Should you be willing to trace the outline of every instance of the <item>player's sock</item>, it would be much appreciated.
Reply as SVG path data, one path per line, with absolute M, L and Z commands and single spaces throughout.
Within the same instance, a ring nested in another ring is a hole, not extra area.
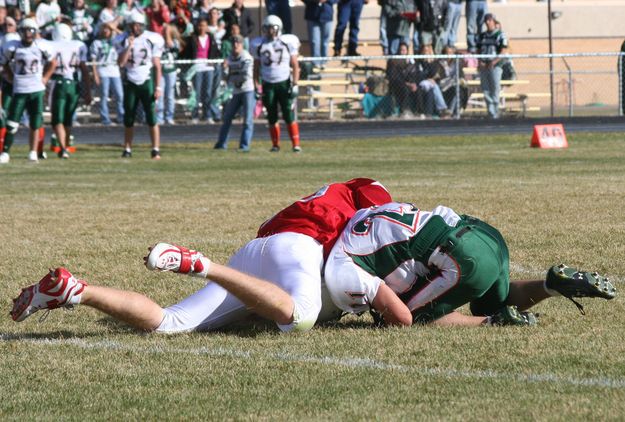
M 37 149 L 38 154 L 42 154 L 43 152 L 45 137 L 45 131 L 44 127 L 40 127 L 39 130 L 38 138 Z
M 275 125 L 269 126 L 269 130 L 272 143 L 272 146 L 277 147 L 279 147 L 280 141 L 280 128 L 279 124 L 276 123 Z
M 5 137 L 6 135 L 6 127 L 2 127 L 4 128 L 0 128 L 0 152 L 4 151 L 3 150 Z
M 289 134 L 292 144 L 293 147 L 299 147 L 300 145 L 300 141 L 299 126 L 297 122 L 293 122 L 288 125 L 288 130 Z

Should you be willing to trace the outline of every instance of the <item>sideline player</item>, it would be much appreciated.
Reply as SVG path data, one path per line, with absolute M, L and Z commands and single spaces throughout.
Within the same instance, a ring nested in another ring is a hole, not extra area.
M 13 84 L 13 94 L 7 116 L 7 131 L 3 151 L 0 155 L 0 164 L 10 162 L 9 152 L 19 127 L 19 122 L 25 108 L 29 116 L 29 143 L 30 151 L 27 159 L 32 162 L 38 162 L 37 144 L 39 131 L 43 123 L 43 116 L 45 85 L 50 78 L 56 67 L 56 60 L 50 43 L 36 38 L 39 27 L 33 18 L 25 18 L 20 25 L 20 41 L 9 41 L 2 49 L 0 64 L 3 65 L 7 80 Z
M 91 89 L 89 73 L 86 65 L 87 55 L 87 46 L 81 41 L 73 39 L 73 30 L 67 25 L 62 23 L 55 26 L 52 34 L 54 47 L 56 51 L 57 66 L 51 79 L 52 88 L 51 93 L 52 116 L 51 123 L 61 148 L 58 154 L 60 158 L 69 158 L 68 147 L 70 139 L 74 113 L 78 105 L 80 93 L 78 82 L 75 78 L 77 70 L 81 70 L 83 85 L 83 94 L 86 104 L 91 103 Z
M 1 73 L 0 90 L 1 91 L 0 98 L 1 103 L 0 106 L 0 153 L 2 153 L 7 130 L 6 129 L 6 120 L 13 93 L 13 87 L 12 82 L 8 80 L 6 72 L 2 71 Z M 15 32 L 11 32 L 5 34 L 2 38 L 2 42 L 0 48 L 0 57 L 3 57 L 2 47 L 11 41 L 20 41 L 20 36 Z M 13 22 L 13 26 L 16 26 L 15 22 L 12 18 L 8 17 L 7 22 L 9 19 Z
M 277 153 L 280 149 L 280 127 L 278 121 L 278 108 L 280 108 L 288 130 L 294 152 L 301 152 L 299 129 L 292 108 L 292 103 L 298 94 L 298 83 L 300 71 L 297 59 L 300 42 L 296 36 L 291 34 L 281 34 L 282 28 L 282 21 L 276 15 L 268 15 L 263 22 L 264 36 L 253 39 L 250 48 L 255 60 L 254 71 L 254 79 L 257 89 L 262 85 L 262 101 L 266 109 L 272 146 L 271 151 Z
M 294 203 L 277 214 L 261 226 L 257 237 L 234 254 L 227 267 L 211 262 L 199 252 L 163 243 L 157 244 L 146 258 L 146 266 L 150 269 L 183 273 L 212 280 L 206 286 L 177 304 L 164 309 L 148 298 L 137 293 L 90 285 L 72 276 L 67 270 L 60 268 L 45 277 L 38 283 L 24 289 L 15 301 L 11 314 L 14 321 L 21 321 L 40 309 L 50 309 L 69 306 L 81 303 L 95 308 L 142 330 L 168 332 L 217 329 L 244 318 L 253 312 L 276 322 L 282 331 L 309 330 L 318 319 L 322 320 L 341 315 L 329 299 L 322 301 L 322 270 L 324 259 L 351 216 L 359 209 L 391 201 L 390 195 L 383 186 L 374 180 L 361 178 L 325 186 L 317 192 Z
M 152 146 L 151 157 L 156 160 L 161 159 L 160 148 L 160 132 L 156 117 L 155 106 L 157 100 L 161 93 L 162 89 L 159 85 L 161 78 L 161 65 L 160 60 L 164 46 L 164 40 L 162 36 L 154 32 L 145 30 L 146 16 L 138 10 L 132 10 L 127 25 L 127 31 L 115 38 L 114 44 L 119 55 L 118 62 L 120 67 L 126 70 L 124 80 L 124 120 L 125 132 L 123 158 L 130 158 L 132 154 L 132 145 L 134 134 L 134 122 L 139 102 L 142 104 L 147 124 L 150 129 L 150 135 Z M 152 68 L 154 68 L 154 78 L 152 78 Z
M 343 311 L 357 313 L 373 309 L 379 312 L 387 324 L 410 325 L 414 322 L 433 322 L 440 325 L 499 325 L 503 324 L 534 325 L 537 321 L 534 315 L 524 311 L 548 297 L 562 295 L 572 300 L 583 314 L 583 308 L 571 297 L 598 297 L 612 300 L 617 292 L 609 280 L 595 273 L 581 272 L 563 265 L 550 268 L 545 280 L 510 281 L 508 247 L 499 231 L 481 220 L 466 215 L 460 216 L 447 207 L 439 206 L 430 212 L 405 203 L 390 203 L 378 207 L 358 211 L 347 225 L 328 258 L 325 269 L 325 281 L 333 301 Z M 473 317 L 462 314 L 454 310 L 469 302 Z

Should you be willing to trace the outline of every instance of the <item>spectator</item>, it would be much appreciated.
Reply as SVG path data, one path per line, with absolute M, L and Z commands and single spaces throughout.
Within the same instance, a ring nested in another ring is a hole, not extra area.
M 13 39 L 18 39 L 17 32 L 17 25 L 15 19 L 14 19 L 8 15 L 5 19 L 2 32 L 3 33 L 2 38 L 0 43 L 0 47 L 6 41 L 8 41 L 7 37 L 7 34 L 14 34 L 15 38 Z
M 449 0 L 447 13 L 445 21 L 445 36 L 446 40 L 445 45 L 450 46 L 455 48 L 455 45 L 457 41 L 457 37 L 459 24 L 462 11 L 462 4 L 464 0 Z
M 468 91 L 466 86 L 459 86 L 460 98 L 458 98 L 457 91 L 457 83 L 464 78 L 462 60 L 456 68 L 456 59 L 451 58 L 440 61 L 443 69 L 443 76 L 439 83 L 444 98 L 450 113 L 455 114 L 459 106 L 461 107 L 465 105 L 468 98 Z M 443 54 L 448 55 L 456 55 L 456 49 L 451 46 L 446 46 L 443 51 Z
M 399 111 L 400 115 L 408 116 L 416 111 L 417 100 L 418 78 L 418 71 L 414 59 L 407 58 L 389 60 L 386 73 L 389 84 L 389 90 L 396 107 Z M 400 42 L 397 54 L 404 56 L 409 54 L 409 48 L 407 42 Z
M 106 0 L 106 5 L 100 12 L 98 19 L 97 32 L 99 33 L 103 24 L 110 24 L 111 28 L 116 32 L 118 31 L 120 27 L 124 22 L 124 17 L 120 15 L 117 9 L 118 1 L 116 0 Z
M 0 1 L 0 37 L 1 37 L 6 33 L 5 22 L 6 24 L 7 12 L 6 6 L 3 0 L 1 3 Z
M 208 20 L 209 18 L 210 11 L 213 7 L 214 0 L 199 0 L 194 8 L 191 13 L 192 21 L 197 24 L 200 19 L 204 19 Z
M 208 31 L 213 37 L 216 42 L 218 47 L 221 48 L 221 43 L 226 31 L 224 22 L 221 18 L 221 13 L 218 8 L 214 7 L 210 9 L 209 14 L 207 19 L 208 25 Z
M 466 0 L 466 9 L 465 7 L 466 15 L 467 37 L 467 46 L 469 53 L 476 53 L 478 50 L 478 37 L 482 34 L 485 15 L 487 12 L 487 4 L 486 0 Z
M 290 34 L 292 31 L 292 23 L 290 3 L 289 0 L 265 0 L 267 15 L 273 15 L 277 16 L 281 19 L 282 23 L 282 34 Z
M 249 52 L 244 49 L 244 38 L 240 35 L 232 35 L 233 50 L 231 54 L 224 62 L 224 66 L 227 71 L 227 79 L 228 83 L 233 89 L 233 96 L 225 106 L 223 121 L 220 131 L 218 141 L 213 148 L 227 150 L 228 137 L 230 126 L 237 112 L 241 109 L 244 121 L 239 144 L 239 151 L 244 152 L 248 152 L 250 148 L 250 144 L 253 134 L 253 114 L 256 102 L 255 98 L 253 74 L 253 59 Z
M 186 22 L 192 22 L 192 13 L 191 8 L 187 0 L 170 0 L 170 10 L 171 20 L 177 19 L 180 21 L 181 19 Z M 181 35 L 184 37 L 184 31 L 180 31 Z M 177 22 L 178 26 L 180 30 L 180 22 Z M 190 36 L 192 32 L 191 33 L 185 36 Z
M 389 45 L 387 33 L 387 16 L 386 12 L 384 8 L 384 0 L 377 0 L 377 2 L 380 7 L 379 33 L 379 39 L 382 49 L 383 55 L 387 55 L 391 53 L 389 53 Z
M 56 23 L 60 20 L 61 14 L 61 8 L 56 0 L 43 0 L 38 4 L 36 11 L 36 20 L 39 26 L 41 36 L 48 39 L 51 39 L 52 31 Z
M 410 24 L 409 19 L 410 9 L 409 0 L 381 0 L 382 8 L 383 12 L 386 16 L 386 34 L 388 41 L 388 53 L 392 55 L 398 55 L 400 43 L 408 44 L 410 36 Z
M 195 74 L 193 78 L 193 83 L 196 96 L 198 101 L 192 112 L 192 118 L 194 123 L 198 123 L 201 116 L 209 123 L 214 123 L 214 119 L 219 119 L 219 109 L 212 102 L 213 85 L 215 72 L 215 65 L 212 63 L 198 63 L 194 65 Z M 216 59 L 220 58 L 220 52 L 213 35 L 209 33 L 208 27 L 208 23 L 206 19 L 200 19 L 196 29 L 196 34 L 192 36 L 187 44 L 186 50 L 188 59 Z M 202 106 L 202 113 L 200 113 L 200 103 Z
M 427 116 L 442 117 L 446 117 L 450 114 L 445 101 L 440 87 L 438 83 L 443 75 L 443 70 L 441 64 L 431 58 L 421 59 L 419 64 L 422 72 L 422 78 L 419 84 L 420 96 L 424 112 Z M 433 55 L 433 50 L 431 44 L 425 44 L 421 46 L 421 55 Z
M 418 0 L 417 3 L 420 19 L 419 25 L 420 39 L 420 45 L 431 45 L 433 49 L 433 54 L 441 54 L 445 41 L 444 27 L 448 6 L 447 0 Z
M 305 18 L 307 22 L 308 33 L 311 52 L 311 57 L 328 57 L 328 47 L 332 28 L 333 18 L 333 7 L 337 0 L 303 0 L 305 4 Z M 326 60 L 315 61 L 317 65 L 324 65 Z
M 164 26 L 170 22 L 170 16 L 169 9 L 164 0 L 152 0 L 151 6 L 147 8 L 145 12 L 148 19 L 148 28 L 149 30 L 158 34 L 163 34 Z
M 500 83 L 503 71 L 502 67 L 506 60 L 498 56 L 491 58 L 480 58 L 478 67 L 480 76 L 480 81 L 489 116 L 495 119 L 499 117 L 499 105 Z M 501 55 L 507 53 L 508 45 L 508 41 L 505 35 L 501 30 L 497 29 L 496 19 L 493 14 L 488 13 L 484 17 L 486 27 L 486 31 L 482 33 L 478 40 L 479 53 L 487 55 Z
M 85 6 L 85 0 L 74 0 L 74 8 L 71 10 L 70 15 L 72 22 L 72 28 L 77 39 L 86 43 L 90 41 L 93 33 L 93 17 L 90 15 Z
M 137 1 L 133 0 L 124 0 L 121 4 L 118 9 L 118 15 L 122 16 L 122 22 L 125 22 L 130 16 L 133 10 L 136 10 L 140 12 L 144 12 L 141 6 Z
M 227 27 L 226 34 L 222 40 L 221 51 L 221 57 L 226 58 L 231 55 L 233 48 L 233 38 L 238 35 L 241 35 L 239 25 L 235 23 Z M 245 40 L 244 42 L 244 48 L 245 46 Z
M 177 74 L 177 69 L 176 64 L 172 62 L 177 59 L 179 54 L 182 49 L 182 41 L 179 32 L 174 24 L 167 24 L 163 30 L 163 36 L 165 41 L 163 53 L 161 58 L 162 68 L 162 74 L 161 85 L 163 88 L 163 95 L 158 98 L 157 105 L 157 119 L 159 125 L 165 123 L 170 125 L 174 125 L 175 101 L 175 93 Z
M 252 17 L 252 13 L 249 9 L 245 8 L 243 0 L 235 0 L 231 7 L 225 10 L 223 18 L 227 28 L 228 27 L 233 24 L 237 24 L 240 29 L 240 34 L 244 37 L 246 49 L 249 45 L 249 37 L 253 35 L 255 27 L 254 19 Z
M 363 6 L 369 0 L 339 0 L 338 5 L 338 16 L 334 39 L 334 55 L 340 57 L 341 53 L 344 34 L 349 22 L 349 36 L 347 54 L 349 56 L 357 56 L 361 55 L 357 52 L 360 16 Z
M 113 45 L 113 29 L 111 24 L 102 24 L 98 38 L 92 44 L 90 48 L 90 54 L 91 60 L 99 64 L 93 64 L 93 74 L 95 84 L 100 87 L 100 112 L 101 120 L 104 125 L 111 125 L 112 123 L 109 113 L 108 101 L 111 88 L 116 98 L 116 106 L 117 110 L 116 123 L 122 124 L 124 119 L 123 98 L 123 93 L 121 77 L 118 62 L 118 54 Z

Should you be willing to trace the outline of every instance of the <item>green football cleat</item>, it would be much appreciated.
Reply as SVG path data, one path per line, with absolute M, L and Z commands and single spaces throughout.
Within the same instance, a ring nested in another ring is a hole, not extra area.
M 616 296 L 616 289 L 609 279 L 600 275 L 596 272 L 582 272 L 562 264 L 552 267 L 548 270 L 545 284 L 548 289 L 552 290 L 573 301 L 584 315 L 583 307 L 572 298 L 584 297 L 601 298 L 609 300 Z
M 488 317 L 486 325 L 499 326 L 513 325 L 516 326 L 533 326 L 538 324 L 538 315 L 531 312 L 520 312 L 516 306 L 509 305 L 503 307 L 494 314 Z

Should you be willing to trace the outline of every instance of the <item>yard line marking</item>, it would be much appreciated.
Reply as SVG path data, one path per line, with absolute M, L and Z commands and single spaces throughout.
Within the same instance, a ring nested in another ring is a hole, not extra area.
M 590 378 L 582 378 L 563 376 L 547 373 L 518 373 L 500 372 L 492 370 L 467 370 L 448 368 L 430 368 L 388 363 L 367 358 L 342 358 L 330 356 L 313 356 L 288 353 L 253 353 L 236 349 L 222 348 L 173 348 L 160 345 L 148 347 L 137 347 L 113 341 L 106 341 L 89 342 L 79 338 L 58 339 L 42 338 L 25 338 L 14 335 L 0 334 L 0 342 L 6 343 L 13 342 L 25 343 L 44 346 L 73 346 L 88 350 L 112 350 L 127 351 L 139 353 L 168 354 L 187 354 L 217 357 L 225 357 L 239 359 L 267 358 L 283 362 L 308 363 L 338 366 L 357 369 L 361 368 L 388 371 L 410 372 L 423 376 L 448 378 L 485 379 L 535 383 L 550 383 L 563 385 L 620 389 L 625 389 L 625 378 L 594 377 Z

